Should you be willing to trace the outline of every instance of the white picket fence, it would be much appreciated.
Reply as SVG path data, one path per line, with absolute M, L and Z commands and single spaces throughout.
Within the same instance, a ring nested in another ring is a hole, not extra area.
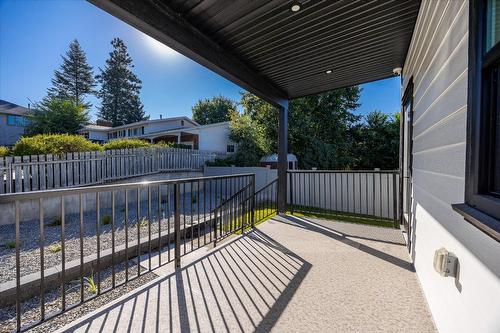
M 173 171 L 198 170 L 202 168 L 207 161 L 225 157 L 225 153 L 173 148 L 136 148 L 132 149 L 70 153 L 62 155 L 40 155 L 5 157 L 0 157 L 0 194 L 22 192 L 85 185 L 99 184 L 104 182 L 136 176 L 146 175 L 160 172 Z

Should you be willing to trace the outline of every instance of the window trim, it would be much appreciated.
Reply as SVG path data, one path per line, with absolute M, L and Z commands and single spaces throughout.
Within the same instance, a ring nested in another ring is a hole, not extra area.
M 465 197 L 465 204 L 459 204 L 453 205 L 453 209 L 460 213 L 464 219 L 495 239 L 500 240 L 500 199 L 480 192 L 485 187 L 484 176 L 480 177 L 488 172 L 489 164 L 485 163 L 480 157 L 488 153 L 489 148 L 480 144 L 491 134 L 486 122 L 480 118 L 485 116 L 481 107 L 488 96 L 487 89 L 483 89 L 487 79 L 483 73 L 484 66 L 492 65 L 491 55 L 499 54 L 500 49 L 498 45 L 489 50 L 488 57 L 484 57 L 485 53 L 484 47 L 485 27 L 485 0 L 470 0 L 469 7 L 469 41 L 467 119 L 466 152 Z

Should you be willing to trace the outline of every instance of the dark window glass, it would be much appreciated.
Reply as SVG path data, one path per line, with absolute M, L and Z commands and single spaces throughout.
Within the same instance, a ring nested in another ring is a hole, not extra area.
M 488 51 L 496 44 L 500 41 L 500 0 L 488 0 L 487 8 L 486 21 L 486 39 L 485 43 L 486 51 Z

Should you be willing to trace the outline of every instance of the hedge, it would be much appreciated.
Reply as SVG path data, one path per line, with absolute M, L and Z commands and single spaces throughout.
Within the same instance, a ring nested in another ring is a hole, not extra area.
M 3 157 L 8 155 L 10 151 L 9 150 L 8 148 L 4 146 L 0 146 L 0 157 Z
M 105 150 L 123 149 L 132 148 L 146 148 L 151 146 L 151 144 L 143 140 L 137 139 L 116 139 L 118 140 L 113 140 L 106 143 L 102 146 Z
M 99 151 L 103 148 L 98 144 L 92 142 L 79 135 L 57 134 L 53 134 L 45 135 L 41 134 L 30 137 L 23 137 L 17 141 L 12 150 L 13 155 L 21 156 L 22 155 L 31 155 L 50 154 L 57 155 L 74 152 L 91 151 Z

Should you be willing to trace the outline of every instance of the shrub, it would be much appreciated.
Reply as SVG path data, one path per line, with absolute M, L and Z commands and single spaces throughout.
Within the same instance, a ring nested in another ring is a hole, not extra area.
M 61 249 L 61 244 L 59 243 L 54 243 L 48 247 L 49 251 L 53 253 L 55 253 L 60 252 L 62 248 Z
M 4 146 L 0 146 L 0 157 L 7 156 L 9 153 L 10 152 L 8 148 Z
M 111 223 L 111 216 L 107 215 L 104 215 L 101 220 L 101 221 L 103 225 L 107 225 Z
M 14 155 L 20 156 L 25 155 L 52 154 L 57 155 L 74 152 L 91 151 L 102 150 L 101 145 L 92 142 L 79 135 L 57 134 L 42 134 L 29 137 L 22 137 L 15 145 L 12 151 Z
M 84 284 L 87 288 L 90 293 L 93 294 L 97 294 L 98 290 L 97 283 L 96 285 L 93 275 L 93 271 L 92 274 L 88 277 L 84 277 Z
M 14 240 L 10 240 L 5 243 L 5 247 L 10 248 L 8 249 L 12 249 L 16 247 L 16 241 Z
M 135 148 L 146 148 L 151 146 L 151 144 L 143 140 L 137 139 L 116 139 L 118 140 L 113 140 L 104 144 L 103 147 L 106 150 L 122 149 Z
M 229 156 L 226 158 L 215 158 L 215 160 L 213 161 L 207 161 L 205 164 L 208 166 L 212 166 L 223 167 L 232 166 L 236 164 L 233 156 Z
M 47 225 L 49 226 L 53 226 L 53 227 L 57 226 L 61 226 L 62 222 L 61 217 L 56 217 Z

